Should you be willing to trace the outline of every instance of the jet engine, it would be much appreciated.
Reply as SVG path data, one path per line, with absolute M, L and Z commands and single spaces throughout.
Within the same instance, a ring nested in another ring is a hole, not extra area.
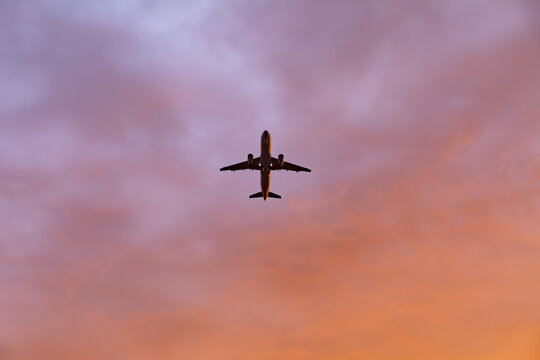
M 279 154 L 278 159 L 279 168 L 280 167 L 282 167 L 284 163 L 284 156 L 283 154 Z
M 247 159 L 249 160 L 247 160 L 249 165 L 251 166 L 253 163 L 253 154 L 249 153 L 251 154 L 248 154 Z

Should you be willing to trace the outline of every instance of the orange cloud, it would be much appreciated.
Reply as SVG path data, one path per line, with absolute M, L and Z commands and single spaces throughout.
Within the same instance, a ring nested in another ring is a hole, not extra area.
M 446 5 L 350 2 L 338 5 L 321 2 L 276 3 L 139 4 L 123 2 L 104 10 L 88 3 L 79 9 L 65 4 L 0 4 L 0 40 L 9 50 L 0 61 L 0 73 L 10 70 L 0 94 L 10 93 L 9 102 L 0 100 L 0 188 L 0 275 L 0 358 L 5 359 L 311 359 L 535 359 L 540 355 L 539 216 L 540 198 L 539 77 L 538 24 L 532 2 L 457 2 Z M 258 185 L 258 175 L 250 172 L 228 176 L 216 170 L 225 163 L 238 161 L 257 149 L 259 132 L 267 128 L 272 132 L 274 151 L 313 169 L 311 175 L 274 174 L 271 185 L 284 199 L 265 203 L 246 199 Z

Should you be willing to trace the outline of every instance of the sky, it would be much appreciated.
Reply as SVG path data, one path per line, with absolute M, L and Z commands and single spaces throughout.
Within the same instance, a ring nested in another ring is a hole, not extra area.
M 82 1 L 38 0 L 30 2 L 0 0 L 0 360 L 214 359 L 538 359 L 540 355 L 540 8 L 535 0 L 375 1 Z M 219 173 L 218 168 L 245 160 L 248 153 L 258 154 L 262 131 L 271 131 L 273 156 L 283 153 L 286 161 L 312 168 L 312 173 L 273 173 L 271 189 L 283 199 L 248 199 L 260 189 L 258 172 Z

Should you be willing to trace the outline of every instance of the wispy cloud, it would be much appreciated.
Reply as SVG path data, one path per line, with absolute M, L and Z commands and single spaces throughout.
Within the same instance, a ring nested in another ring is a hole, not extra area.
M 29 4 L 9 2 L 0 5 L 0 157 L 0 357 L 10 359 L 284 358 L 477 359 L 531 358 L 538 355 L 540 289 L 537 284 L 540 211 L 540 107 L 537 100 L 540 89 L 537 4 L 530 2 L 457 1 L 451 4 L 345 1 L 338 5 L 325 2 L 166 2 L 116 1 L 106 4 L 46 1 Z M 280 201 L 254 201 L 246 198 L 259 187 L 257 173 L 225 174 L 218 167 L 239 161 L 258 150 L 258 137 L 265 128 L 273 134 L 273 151 L 314 170 L 310 175 L 274 174 L 271 187 L 285 197 Z

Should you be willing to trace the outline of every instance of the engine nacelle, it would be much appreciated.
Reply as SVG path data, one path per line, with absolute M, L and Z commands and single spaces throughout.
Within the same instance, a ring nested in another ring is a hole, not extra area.
M 247 160 L 249 165 L 251 166 L 253 163 L 253 154 L 249 153 L 251 154 L 248 154 L 247 159 L 249 160 Z
M 283 154 L 279 154 L 278 159 L 279 168 L 280 167 L 282 167 L 284 163 L 284 156 Z

